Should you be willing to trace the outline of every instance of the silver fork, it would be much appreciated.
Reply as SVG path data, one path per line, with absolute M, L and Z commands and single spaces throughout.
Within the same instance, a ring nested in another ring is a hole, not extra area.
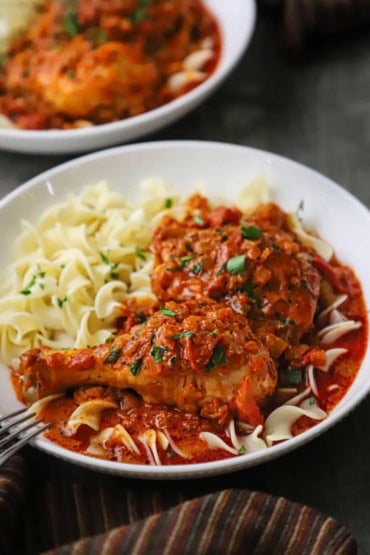
M 36 413 L 29 413 L 27 408 L 23 408 L 7 415 L 0 417 L 0 466 L 10 457 L 25 445 L 30 442 L 31 439 L 40 434 L 50 427 L 52 423 L 48 423 L 41 426 L 43 419 L 39 418 L 35 419 Z M 26 432 L 30 430 L 32 431 L 26 434 Z

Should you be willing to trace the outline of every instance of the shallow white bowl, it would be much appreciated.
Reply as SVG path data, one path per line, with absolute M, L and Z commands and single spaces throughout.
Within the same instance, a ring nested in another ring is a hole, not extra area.
M 297 163 L 270 153 L 239 146 L 217 143 L 176 141 L 148 143 L 111 149 L 79 158 L 40 175 L 14 191 L 0 202 L 0 236 L 7 238 L 0 254 L 0 266 L 4 267 L 10 260 L 11 244 L 20 231 L 20 219 L 25 218 L 35 222 L 43 209 L 65 198 L 67 193 L 80 191 L 85 185 L 107 180 L 112 188 L 131 198 L 136 195 L 138 182 L 148 176 L 160 177 L 186 195 L 194 191 L 199 182 L 205 184 L 207 193 L 234 199 L 239 190 L 257 176 L 264 175 L 270 185 L 271 197 L 285 209 L 293 212 L 304 199 L 304 222 L 315 229 L 334 246 L 338 257 L 354 268 L 362 283 L 368 307 L 370 304 L 370 264 L 366 255 L 370 250 L 370 213 L 362 204 L 338 185 L 322 175 Z M 297 437 L 265 450 L 217 462 L 167 467 L 142 466 L 103 461 L 70 452 L 40 437 L 36 440 L 35 445 L 50 454 L 99 471 L 132 477 L 156 479 L 189 478 L 219 474 L 238 470 L 270 460 L 303 445 L 331 427 L 347 414 L 366 396 L 370 389 L 370 354 L 369 349 L 356 379 L 346 396 L 327 419 Z M 6 413 L 19 407 L 10 384 L 8 372 L 4 367 L 0 369 L 0 413 Z
M 249 43 L 254 30 L 256 15 L 256 7 L 255 0 L 203 0 L 215 16 L 219 24 L 222 36 L 222 52 L 220 62 L 211 77 L 183 96 L 163 106 L 140 115 L 112 123 L 105 124 L 89 128 L 69 130 L 51 130 L 39 131 L 8 129 L 0 129 L 0 149 L 29 153 L 64 153 L 85 152 L 133 140 L 155 131 L 173 122 L 188 113 L 204 101 L 222 82 L 236 65 Z

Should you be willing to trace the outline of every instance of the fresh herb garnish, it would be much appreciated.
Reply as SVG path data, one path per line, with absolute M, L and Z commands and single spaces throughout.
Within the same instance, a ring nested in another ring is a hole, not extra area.
M 225 262 L 221 267 L 217 270 L 215 275 L 218 276 L 224 273 L 225 273 L 227 265 Z
M 316 404 L 316 400 L 314 396 L 312 396 L 308 399 L 309 405 L 314 405 Z
M 105 360 L 104 362 L 107 363 L 115 363 L 118 359 L 120 356 L 122 351 L 121 349 L 113 348 L 112 348 L 111 352 Z
M 173 205 L 173 200 L 172 198 L 169 198 L 165 199 L 165 205 L 164 205 L 166 209 L 168 209 L 172 207 Z
M 136 251 L 135 249 L 136 255 L 137 257 L 144 261 L 146 260 L 146 256 L 142 250 L 138 247 L 136 247 Z
M 153 344 L 151 351 L 151 355 L 155 361 L 156 362 L 162 362 L 163 360 L 164 353 L 168 350 L 166 347 L 162 347 L 154 345 Z
M 103 30 L 98 28 L 91 28 L 87 30 L 86 35 L 89 40 L 97 44 L 101 44 L 107 41 L 108 37 L 107 33 Z
M 243 239 L 254 240 L 262 237 L 263 236 L 263 232 L 257 227 L 252 225 L 250 226 L 242 226 L 241 229 L 241 235 Z
M 66 295 L 63 299 L 57 298 L 57 303 L 60 309 L 61 308 L 62 308 L 64 304 L 68 299 L 67 300 L 67 296 Z
M 252 282 L 246 282 L 243 287 L 249 298 L 254 301 L 257 307 L 261 309 L 262 303 L 262 299 L 255 293 L 255 289 L 258 285 Z
M 144 313 L 140 311 L 138 311 L 134 312 L 135 315 L 138 319 L 140 323 L 144 323 L 146 321 L 146 317 Z
M 211 357 L 209 361 L 206 366 L 206 370 L 210 370 L 214 368 L 218 365 L 226 363 L 227 361 L 225 354 L 225 348 L 220 345 L 216 345 L 214 349 Z
M 176 317 L 176 312 L 170 309 L 168 309 L 164 307 L 160 307 L 160 311 L 161 311 L 163 315 L 171 317 Z
M 229 259 L 226 265 L 226 269 L 231 275 L 235 275 L 240 274 L 244 272 L 246 268 L 246 256 L 247 255 L 243 254 L 242 255 L 236 256 Z
M 66 14 L 63 21 L 63 25 L 64 29 L 70 36 L 70 37 L 74 37 L 78 35 L 80 31 L 79 26 L 76 15 L 72 11 L 68 10 Z
M 199 261 L 198 263 L 194 264 L 192 268 L 192 272 L 196 275 L 199 275 L 202 271 L 202 265 Z
M 138 3 L 138 7 L 128 18 L 131 23 L 138 23 L 146 19 L 148 14 L 147 9 L 151 2 L 151 0 L 139 0 Z
M 108 258 L 105 254 L 100 251 L 99 252 L 100 256 L 104 264 L 108 265 L 109 267 L 111 264 Z
M 142 359 L 138 359 L 130 366 L 130 370 L 133 375 L 135 376 L 139 375 L 140 371 L 141 371 Z
M 32 278 L 25 288 L 20 291 L 21 294 L 27 296 L 31 294 L 31 288 L 35 285 L 37 276 L 33 274 Z
M 177 261 L 181 267 L 184 267 L 188 265 L 190 261 L 194 259 L 195 258 L 195 254 L 193 254 L 191 255 L 183 256 L 178 259 Z
M 201 226 L 204 225 L 204 220 L 201 216 L 196 214 L 196 215 L 193 216 L 193 219 L 196 224 Z
M 180 339 L 188 337 L 190 338 L 191 337 L 194 335 L 194 332 L 186 330 L 187 331 L 180 332 L 172 336 L 171 335 L 171 339 Z
M 240 455 L 242 455 L 246 453 L 247 451 L 246 447 L 243 445 L 239 448 L 238 453 Z
M 74 79 L 76 75 L 75 70 L 71 69 L 68 69 L 66 73 L 67 75 L 70 79 Z
M 103 263 L 108 266 L 110 267 L 111 271 L 110 275 L 111 279 L 117 279 L 119 278 L 119 274 L 116 272 L 113 271 L 118 268 L 118 263 L 112 263 L 110 262 L 108 257 L 103 252 L 99 251 L 100 256 Z
M 296 385 L 302 382 L 302 370 L 300 369 L 296 369 L 294 370 L 287 370 L 285 373 L 285 377 L 288 384 Z

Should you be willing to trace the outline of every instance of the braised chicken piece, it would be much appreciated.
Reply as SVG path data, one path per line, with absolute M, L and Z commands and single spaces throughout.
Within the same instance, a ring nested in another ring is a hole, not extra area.
M 122 389 L 129 388 L 139 394 L 145 402 L 155 405 L 164 405 L 215 420 L 220 424 L 225 424 L 232 415 L 255 426 L 263 421 L 260 409 L 272 394 L 276 386 L 277 374 L 275 365 L 266 348 L 251 330 L 245 317 L 238 314 L 230 307 L 210 301 L 201 302 L 188 301 L 183 303 L 168 302 L 143 323 L 132 327 L 129 332 L 120 334 L 111 342 L 92 348 L 53 351 L 47 347 L 33 348 L 20 357 L 20 366 L 15 375 L 22 397 L 28 403 L 53 393 L 85 385 L 105 385 Z
M 189 201 L 187 217 L 181 222 L 167 215 L 155 232 L 151 247 L 155 257 L 154 268 L 152 274 L 152 288 L 158 297 L 166 301 L 172 299 L 181 300 L 210 298 L 228 303 L 236 313 L 244 314 L 252 327 L 265 342 L 270 344 L 277 357 L 289 343 L 297 343 L 312 324 L 320 292 L 320 276 L 313 262 L 314 252 L 302 245 L 288 226 L 286 214 L 275 204 L 262 205 L 251 215 L 245 216 L 236 208 L 221 207 L 210 209 L 205 198 L 195 194 Z

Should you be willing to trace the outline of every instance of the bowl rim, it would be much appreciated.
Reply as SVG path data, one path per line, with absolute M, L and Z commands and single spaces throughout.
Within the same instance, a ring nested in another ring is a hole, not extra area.
M 45 438 L 35 438 L 33 445 L 51 455 L 89 469 L 129 478 L 152 479 L 159 480 L 190 479 L 225 474 L 265 463 L 292 451 L 314 439 L 338 423 L 358 406 L 366 398 L 370 391 L 370 379 L 367 386 L 355 393 L 351 400 L 346 400 L 347 394 L 343 399 L 325 419 L 303 433 L 286 441 L 263 450 L 226 460 L 168 466 L 144 466 L 102 460 L 69 451 L 51 442 Z M 272 163 L 276 162 L 302 171 L 316 180 L 320 180 L 337 195 L 341 195 L 346 202 L 362 213 L 362 217 L 366 218 L 370 226 L 370 213 L 366 206 L 350 192 L 328 177 L 306 165 L 276 153 L 239 144 L 216 141 L 177 140 L 136 143 L 110 148 L 78 157 L 58 165 L 37 175 L 5 196 L 0 202 L 0 210 L 21 195 L 34 187 L 43 187 L 49 179 L 69 171 L 76 167 L 82 168 L 97 160 L 136 151 L 181 149 L 187 148 L 194 149 L 231 150 L 238 150 L 242 153 L 248 152 L 251 156 L 265 158 Z M 369 350 L 369 337 L 367 350 Z

